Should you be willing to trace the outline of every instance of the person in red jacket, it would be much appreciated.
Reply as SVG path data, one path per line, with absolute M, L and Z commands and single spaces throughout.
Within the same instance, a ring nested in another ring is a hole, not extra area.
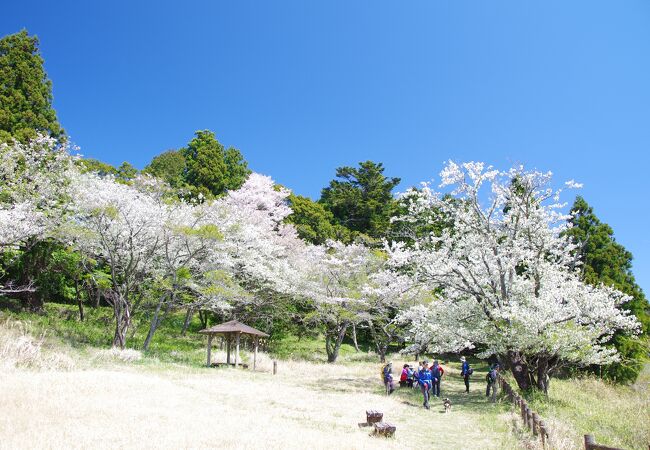
M 408 382 L 408 364 L 404 364 L 403 369 L 400 376 L 400 387 L 404 387 L 407 386 Z

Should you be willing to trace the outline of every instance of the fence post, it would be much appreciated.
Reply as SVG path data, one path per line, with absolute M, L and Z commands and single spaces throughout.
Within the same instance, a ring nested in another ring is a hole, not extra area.
M 537 413 L 533 412 L 532 415 L 533 425 L 532 427 L 533 435 L 536 436 L 538 435 L 538 428 L 539 420 L 539 416 Z
M 546 448 L 546 438 L 548 433 L 546 429 L 546 426 L 544 421 L 540 421 L 539 426 L 540 433 L 541 437 L 542 445 L 543 448 Z
M 584 435 L 585 450 L 591 450 L 593 445 L 594 446 L 596 445 L 595 441 L 595 437 L 592 435 Z
M 277 373 L 277 361 L 273 361 L 273 375 L 276 375 Z

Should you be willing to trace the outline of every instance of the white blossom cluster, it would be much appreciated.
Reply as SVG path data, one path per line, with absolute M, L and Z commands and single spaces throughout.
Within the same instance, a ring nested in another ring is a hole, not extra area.
M 561 233 L 568 225 L 558 193 L 549 188 L 551 174 L 525 170 L 521 167 L 500 171 L 476 162 L 461 164 L 449 162 L 441 173 L 441 187 L 451 189 L 451 196 L 433 192 L 429 185 L 408 192 L 409 211 L 397 221 L 433 224 L 437 221 L 452 224 L 438 233 L 432 232 L 418 239 L 410 246 L 400 243 L 392 244 L 388 250 L 396 264 L 416 271 L 421 282 L 437 293 L 436 299 L 427 305 L 418 305 L 404 312 L 400 320 L 410 324 L 411 340 L 418 346 L 425 346 L 434 351 L 458 351 L 480 345 L 484 356 L 515 351 L 527 355 L 543 355 L 579 364 L 607 363 L 616 359 L 615 350 L 602 346 L 616 330 L 634 331 L 639 328 L 636 319 L 618 307 L 630 298 L 612 288 L 591 286 L 581 282 L 572 242 Z

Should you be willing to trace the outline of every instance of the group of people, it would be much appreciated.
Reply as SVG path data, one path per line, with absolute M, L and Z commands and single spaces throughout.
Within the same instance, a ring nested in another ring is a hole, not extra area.
M 429 410 L 429 400 L 431 396 L 440 397 L 441 381 L 445 371 L 438 361 L 434 360 L 433 364 L 429 367 L 428 361 L 421 361 L 417 370 L 412 366 L 408 364 L 404 364 L 401 373 L 399 383 L 400 387 L 408 387 L 410 388 L 419 387 L 423 396 L 423 406 Z M 463 378 L 465 386 L 465 392 L 469 394 L 470 386 L 470 378 L 474 371 L 464 356 L 460 357 L 461 365 L 461 375 Z M 489 397 L 491 391 L 495 393 L 497 374 L 499 367 L 498 363 L 491 365 L 486 378 L 487 385 L 486 394 Z M 392 370 L 392 363 L 390 362 L 382 368 L 383 378 L 387 394 L 392 394 L 394 390 Z

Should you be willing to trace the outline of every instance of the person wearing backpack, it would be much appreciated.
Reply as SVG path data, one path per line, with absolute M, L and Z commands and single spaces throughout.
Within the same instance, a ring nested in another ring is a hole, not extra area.
M 492 395 L 496 397 L 496 387 L 499 365 L 496 363 L 492 365 L 486 376 L 486 381 L 487 385 L 486 392 L 486 397 L 490 397 L 490 390 L 492 390 Z
M 386 393 L 389 395 L 393 393 L 394 391 L 393 383 L 392 368 L 392 362 L 390 362 L 384 366 L 383 371 L 383 379 L 386 390 Z
M 466 389 L 466 393 L 469 393 L 470 376 L 472 375 L 473 371 L 469 364 L 464 356 L 460 356 L 462 357 L 460 359 L 462 363 L 461 372 L 461 376 L 463 376 L 464 382 Z
M 430 392 L 432 382 L 431 377 L 431 373 L 428 367 L 428 362 L 424 361 L 418 373 L 417 378 L 423 395 L 424 401 L 423 405 L 426 409 L 430 409 L 429 402 L 429 390 Z
M 431 371 L 432 387 L 433 391 L 432 395 L 440 398 L 440 386 L 442 375 L 444 374 L 444 370 L 442 368 L 439 364 L 437 360 L 435 360 L 433 366 L 431 367 Z

